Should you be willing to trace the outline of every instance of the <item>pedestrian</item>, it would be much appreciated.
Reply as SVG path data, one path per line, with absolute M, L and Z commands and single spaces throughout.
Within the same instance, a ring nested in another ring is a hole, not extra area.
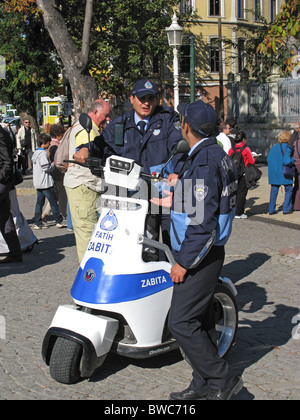
M 104 130 L 101 136 L 95 140 L 91 149 L 93 155 L 103 157 L 103 144 L 109 145 L 110 154 L 114 154 L 128 158 L 133 159 L 142 167 L 142 171 L 147 174 L 159 174 L 164 164 L 168 159 L 172 151 L 174 146 L 181 138 L 180 121 L 178 113 L 171 108 L 159 106 L 158 89 L 156 84 L 147 79 L 142 79 L 137 81 L 133 87 L 130 98 L 132 109 L 112 121 Z M 147 223 L 147 234 L 153 239 L 158 239 L 159 231 L 161 225 L 163 242 L 169 245 L 170 219 L 169 214 L 161 214 L 160 209 L 154 208 L 150 208 L 154 214 L 148 216 Z M 84 163 L 88 155 L 88 149 L 84 147 L 73 157 Z M 150 187 L 147 193 L 147 199 L 151 197 Z M 166 168 L 169 172 L 173 172 L 171 166 Z M 121 128 L 118 135 L 116 128 Z
M 224 150 L 228 155 L 230 148 L 231 150 L 231 142 L 228 136 L 229 136 L 231 132 L 231 128 L 229 123 L 225 122 L 221 122 L 219 125 L 219 134 L 217 137 L 217 141 L 219 141 L 221 143 Z
M 293 204 L 294 202 L 293 207 L 295 211 L 300 211 L 300 138 L 294 142 L 294 156 L 293 154 L 296 169 L 295 180 L 293 195 L 294 199 Z
M 9 194 L 11 211 L 16 230 L 17 235 L 19 240 L 22 252 L 25 253 L 31 252 L 34 246 L 38 244 L 38 240 L 37 238 L 31 229 L 26 219 L 23 215 L 20 209 L 18 201 L 16 192 L 16 188 L 14 187 Z M 9 253 L 9 249 L 2 235 L 0 233 L 0 254 L 5 254 Z
M 271 186 L 269 208 L 269 215 L 273 215 L 279 213 L 276 209 L 276 203 L 279 187 L 283 185 L 285 189 L 285 194 L 283 206 L 283 214 L 286 215 L 292 213 L 292 201 L 293 183 L 293 179 L 286 178 L 283 173 L 283 165 L 293 166 L 294 162 L 294 158 L 292 157 L 293 151 L 290 143 L 291 139 L 291 133 L 288 131 L 282 131 L 279 136 L 278 143 L 273 146 L 270 151 L 267 158 L 268 166 L 268 181 Z
M 294 130 L 291 136 L 291 140 L 290 142 L 292 146 L 294 145 L 297 140 L 299 140 L 300 136 L 299 138 L 300 128 L 300 122 L 298 122 L 294 124 Z
M 65 188 L 63 184 L 64 174 L 57 168 L 55 166 L 51 174 L 53 178 L 54 182 L 54 188 L 60 211 L 60 212 L 65 219 L 67 218 L 67 197 Z M 48 150 L 48 154 L 50 162 L 54 162 L 54 156 L 60 142 L 65 132 L 64 128 L 58 124 L 53 124 L 50 128 L 49 134 L 51 138 L 50 146 Z M 47 218 L 50 214 L 51 210 L 48 200 L 43 210 L 42 218 L 43 222 L 47 222 Z
M 191 147 L 188 158 L 177 176 L 171 208 L 171 244 L 176 263 L 171 270 L 170 275 L 174 284 L 169 319 L 169 327 L 172 334 L 185 354 L 193 369 L 193 378 L 188 388 L 182 391 L 170 393 L 170 398 L 176 400 L 192 400 L 196 399 L 223 400 L 229 399 L 242 388 L 242 380 L 234 375 L 227 362 L 219 357 L 215 339 L 211 333 L 214 328 L 213 315 L 213 296 L 224 261 L 224 247 L 231 233 L 237 186 L 235 169 L 231 160 L 218 144 L 215 136 L 217 115 L 212 106 L 200 100 L 190 104 L 182 103 L 177 107 L 183 117 L 181 125 L 183 137 Z
M 246 178 L 245 169 L 248 165 L 255 165 L 255 160 L 252 155 L 251 149 L 247 145 L 247 137 L 245 132 L 241 131 L 236 134 L 234 141 L 235 143 L 235 151 L 232 147 L 229 152 L 229 157 L 235 152 L 241 153 L 243 161 L 243 169 L 244 167 L 243 173 L 239 176 L 238 181 L 238 188 L 236 204 L 236 213 L 235 218 L 240 219 L 245 219 L 248 217 L 245 213 L 245 208 L 246 200 L 248 189 L 246 182 Z
M 9 133 L 0 126 L 0 231 L 7 245 L 9 253 L 4 259 L 0 260 L 0 263 L 19 262 L 23 262 L 22 252 L 11 212 L 9 195 L 10 191 L 13 187 L 14 161 L 13 152 L 13 145 Z
M 55 165 L 49 161 L 47 150 L 50 146 L 51 138 L 47 133 L 43 133 L 39 135 L 38 140 L 39 147 L 34 153 L 32 157 L 33 169 L 33 184 L 37 191 L 37 200 L 35 208 L 34 223 L 34 229 L 39 229 L 48 227 L 42 222 L 42 210 L 45 203 L 45 199 L 47 198 L 50 204 L 52 213 L 56 223 L 56 227 L 61 228 L 66 227 L 63 223 L 63 217 L 60 212 L 56 198 L 54 187 L 53 188 L 54 182 L 51 174 L 55 167 Z
M 100 178 L 93 175 L 89 169 L 76 164 L 68 165 L 64 178 L 64 185 L 66 189 L 76 243 L 77 254 L 79 263 L 80 263 L 88 245 L 93 228 L 98 219 L 98 213 L 96 207 L 96 203 L 99 197 L 101 190 L 102 182 Z M 90 133 L 90 139 L 92 145 L 95 137 L 99 135 L 105 124 L 109 120 L 110 112 L 110 104 L 102 99 L 98 99 L 93 102 L 92 107 L 88 110 L 88 114 L 92 120 L 92 129 Z M 77 147 L 88 142 L 88 134 L 78 121 L 73 127 L 70 135 L 69 158 L 71 161 Z
M 19 130 L 17 134 L 16 145 L 17 149 L 21 152 L 22 168 L 22 172 L 24 176 L 27 170 L 30 164 L 31 168 L 31 162 L 32 156 L 37 147 L 37 135 L 35 131 L 31 126 L 30 120 L 29 118 L 25 118 L 23 126 Z

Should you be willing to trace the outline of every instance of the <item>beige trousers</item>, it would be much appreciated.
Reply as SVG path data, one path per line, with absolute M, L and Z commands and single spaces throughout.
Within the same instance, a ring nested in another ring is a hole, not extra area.
M 76 243 L 78 259 L 80 264 L 90 240 L 93 228 L 98 219 L 98 213 L 96 209 L 96 203 L 100 194 L 90 189 L 84 185 L 81 185 L 75 188 L 71 188 L 65 187 L 67 193 L 68 201 L 70 208 Z

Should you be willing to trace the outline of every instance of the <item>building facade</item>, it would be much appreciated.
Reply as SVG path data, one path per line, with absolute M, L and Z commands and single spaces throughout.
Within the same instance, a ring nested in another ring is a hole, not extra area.
M 185 36 L 180 50 L 179 75 L 179 83 L 180 101 L 190 101 L 191 93 L 191 57 L 194 53 L 195 60 L 194 93 L 195 100 L 201 99 L 212 104 L 221 117 L 226 118 L 227 110 L 227 90 L 228 76 L 231 72 L 237 81 L 246 65 L 243 52 L 245 40 L 244 31 L 263 24 L 260 19 L 261 15 L 269 22 L 274 21 L 275 16 L 279 13 L 286 0 L 181 0 L 179 10 L 182 14 L 187 11 L 196 12 L 199 18 L 195 20 Z M 168 90 L 167 101 L 172 106 L 172 75 L 169 71 L 167 81 Z M 232 40 L 232 45 L 228 47 L 224 44 L 227 39 Z

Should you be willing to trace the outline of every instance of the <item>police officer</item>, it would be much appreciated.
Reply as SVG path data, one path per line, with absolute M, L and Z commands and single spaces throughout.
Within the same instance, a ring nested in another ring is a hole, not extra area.
M 130 98 L 133 109 L 118 117 L 111 122 L 104 130 L 102 134 L 91 143 L 91 151 L 92 155 L 103 157 L 114 154 L 128 158 L 133 159 L 142 166 L 142 171 L 147 174 L 160 173 L 161 169 L 170 156 L 174 146 L 181 138 L 181 131 L 179 114 L 170 108 L 160 106 L 158 102 L 158 88 L 153 82 L 147 79 L 143 79 L 136 82 L 132 90 Z M 155 215 L 155 217 L 148 221 L 154 239 L 157 239 L 157 224 L 161 223 L 164 242 L 169 244 L 169 215 Z M 88 155 L 87 147 L 80 149 L 74 156 L 75 160 L 84 163 Z
M 193 378 L 189 387 L 183 391 L 171 393 L 170 397 L 175 400 L 210 399 L 229 399 L 243 387 L 240 377 L 234 377 L 227 362 L 219 357 L 216 344 L 216 338 L 212 334 L 214 330 L 213 311 L 212 307 L 214 292 L 224 261 L 224 246 L 229 237 L 234 216 L 237 185 L 235 172 L 231 160 L 218 144 L 214 135 L 217 116 L 213 108 L 200 100 L 189 105 L 182 102 L 177 108 L 182 115 L 182 137 L 187 140 L 191 148 L 187 159 L 178 175 L 174 191 L 171 213 L 171 242 L 176 264 L 172 267 L 170 275 L 174 284 L 173 295 L 169 317 L 169 329 L 189 360 L 193 369 Z

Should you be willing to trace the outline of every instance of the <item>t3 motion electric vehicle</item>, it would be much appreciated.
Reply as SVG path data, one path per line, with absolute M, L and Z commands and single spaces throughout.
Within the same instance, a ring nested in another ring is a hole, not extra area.
M 100 196 L 101 214 L 94 228 L 91 238 L 72 287 L 71 295 L 75 304 L 59 306 L 43 340 L 42 353 L 43 359 L 50 368 L 50 373 L 54 380 L 67 384 L 72 384 L 83 378 L 89 378 L 102 364 L 110 351 L 131 358 L 147 358 L 171 351 L 178 347 L 168 329 L 168 315 L 172 296 L 173 284 L 169 274 L 175 262 L 169 247 L 162 243 L 148 238 L 145 234 L 145 223 L 149 210 L 149 201 L 134 194 L 124 194 L 124 191 L 138 191 L 143 179 L 140 166 L 132 160 L 117 156 L 112 156 L 107 159 L 102 171 L 109 190 Z M 236 289 L 228 278 L 220 278 L 214 294 L 215 327 L 218 337 L 218 349 L 220 356 L 224 356 L 232 346 L 237 328 L 238 317 L 235 299 Z M 147 260 L 144 256 L 146 247 L 156 249 L 161 258 L 156 261 Z M 178 143 L 172 155 L 186 151 L 187 143 L 183 140 Z M 81 115 L 81 124 L 89 131 L 92 125 L 85 113 Z M 90 157 L 85 165 L 100 167 L 100 162 Z

